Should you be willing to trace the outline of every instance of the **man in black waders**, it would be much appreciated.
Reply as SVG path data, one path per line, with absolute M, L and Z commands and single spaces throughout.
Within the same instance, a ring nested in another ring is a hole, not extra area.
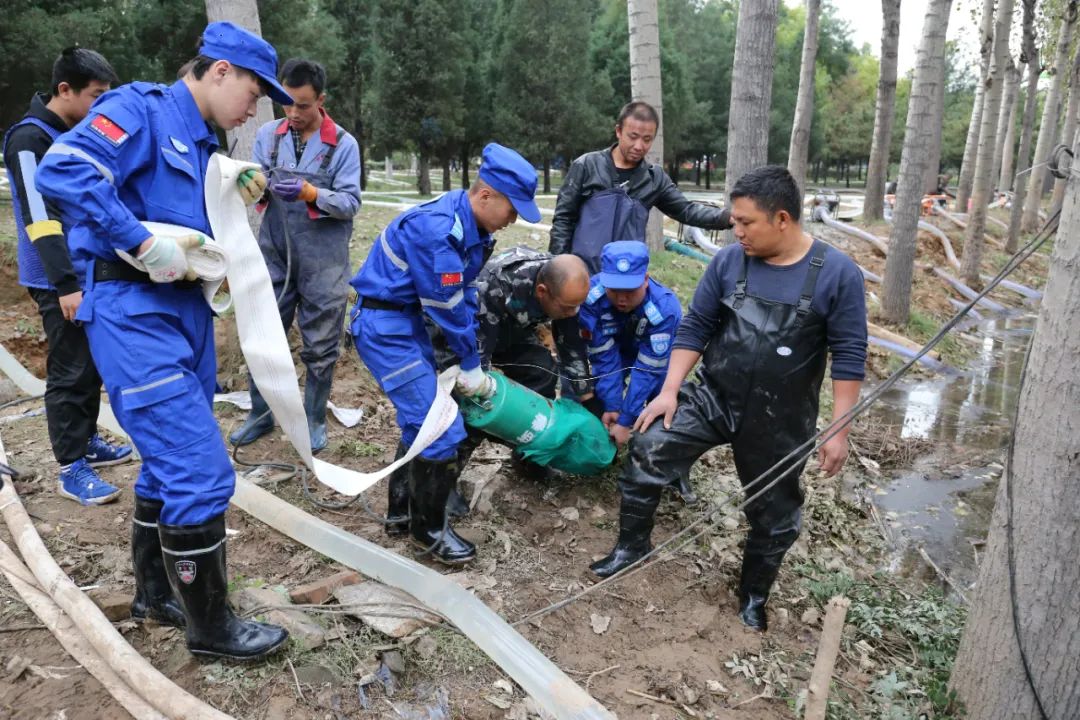
M 621 501 L 619 538 L 611 554 L 590 566 L 595 575 L 608 578 L 648 554 L 655 513 L 663 488 L 688 477 L 691 466 L 706 451 L 725 442 L 732 445 L 736 470 L 749 498 L 792 466 L 791 462 L 750 485 L 759 476 L 815 434 L 820 388 L 831 351 L 835 419 L 846 413 L 857 402 L 865 367 L 867 327 L 863 279 L 857 265 L 841 252 L 805 234 L 800 226 L 801 194 L 789 171 L 779 166 L 764 166 L 742 176 L 730 192 L 736 244 L 724 248 L 711 260 L 677 333 L 663 389 L 638 418 L 630 444 L 630 460 L 620 479 Z M 806 460 L 796 460 L 794 468 L 745 510 L 751 528 L 746 540 L 738 595 L 740 618 L 750 628 L 766 630 L 765 604 L 783 558 L 799 534 L 803 496 L 798 480 Z M 841 469 L 848 454 L 846 426 L 822 446 L 817 458 L 828 477 Z M 701 357 L 705 356 L 696 382 L 683 382 Z

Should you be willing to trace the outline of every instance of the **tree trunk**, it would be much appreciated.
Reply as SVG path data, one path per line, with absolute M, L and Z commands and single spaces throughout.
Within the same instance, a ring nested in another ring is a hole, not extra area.
M 550 173 L 550 160 L 546 155 L 543 164 L 543 194 L 550 194 L 551 190 Z
M 740 177 L 747 171 L 766 164 L 767 158 L 775 45 L 779 0 L 756 0 L 739 3 L 727 137 L 725 189 L 729 193 Z M 731 234 L 728 230 L 727 235 L 730 243 Z
M 897 80 L 900 0 L 881 0 L 883 23 L 881 39 L 881 63 L 876 97 L 874 131 L 868 168 L 863 216 L 867 222 L 880 221 L 883 217 L 883 195 L 887 180 Z
M 814 104 L 814 86 L 821 0 L 806 0 L 806 18 L 801 60 L 800 79 L 788 155 L 788 168 L 797 183 L 801 193 L 805 191 L 808 155 Z
M 708 190 L 711 188 L 711 162 L 712 154 L 707 154 L 705 160 L 705 189 Z
M 1019 236 L 1022 216 L 1030 174 L 1028 170 L 1031 162 L 1031 146 L 1037 102 L 1037 87 L 1041 69 L 1038 49 L 1035 43 L 1034 21 L 1036 0 L 1023 0 L 1023 39 L 1021 60 L 1027 63 L 1028 79 L 1019 147 L 1017 152 L 1014 197 L 1012 203 L 1006 249 L 1006 253 L 1015 253 L 1018 248 Z
M 636 100 L 643 100 L 654 107 L 660 118 L 655 138 L 646 159 L 663 167 L 664 150 L 663 143 L 663 116 L 662 87 L 657 0 L 628 0 L 629 54 L 632 96 Z M 651 252 L 663 251 L 662 217 L 660 211 L 654 208 L 650 212 L 646 234 L 647 243 Z
M 1020 105 L 1020 87 L 1023 77 L 1022 67 L 1014 67 L 1011 74 L 1014 82 L 1012 86 L 1012 94 L 1009 100 L 1009 113 L 1006 119 L 1005 131 L 1002 139 L 997 188 L 999 192 L 1007 192 L 1012 189 L 1014 165 L 1016 119 Z
M 462 189 L 469 189 L 471 184 L 469 170 L 470 153 L 468 147 L 463 147 L 460 152 L 460 160 L 462 168 Z
M 999 0 L 997 8 L 991 66 L 987 78 L 984 94 L 984 109 L 973 183 L 971 209 L 969 214 L 962 259 L 961 275 L 970 287 L 981 287 L 980 266 L 988 208 L 992 186 L 992 174 L 997 136 L 997 123 L 1001 108 L 1009 46 L 1009 36 L 1012 25 L 1013 0 Z
M 928 154 L 929 159 L 923 184 L 924 194 L 936 194 L 940 185 L 939 178 L 942 172 L 941 164 L 942 142 L 942 132 L 931 133 Z M 941 82 L 938 86 L 931 118 L 931 127 L 942 128 L 943 122 L 945 91 L 945 83 Z
M 274 120 L 272 102 L 269 97 L 264 96 L 257 101 L 256 116 L 235 129 L 226 131 L 227 151 L 230 157 L 240 160 L 252 160 L 256 133 L 263 124 Z M 255 34 L 261 36 L 261 27 L 256 0 L 205 0 L 206 13 L 209 22 L 228 21 L 246 29 Z M 262 217 L 253 204 L 247 208 L 249 223 L 257 236 Z
M 442 188 L 443 192 L 449 192 L 452 188 L 451 165 L 451 157 L 449 153 L 445 153 L 441 159 L 442 163 Z
M 940 86 L 944 81 L 945 40 L 952 0 L 929 0 L 911 89 L 896 197 L 896 204 L 883 285 L 882 309 L 886 319 L 902 327 L 906 325 L 910 314 L 910 297 L 916 251 L 917 225 L 921 211 L 922 187 L 927 172 L 928 150 L 933 135 L 941 132 L 941 124 L 933 124 L 934 109 Z
M 701 160 L 699 155 L 695 162 L 695 186 L 700 188 L 701 178 Z
M 1029 184 L 1029 192 L 1026 198 L 1021 223 L 1021 231 L 1032 232 L 1039 227 L 1039 212 L 1047 170 L 1045 164 L 1055 143 L 1058 132 L 1059 107 L 1063 80 L 1068 61 L 1072 34 L 1077 17 L 1078 0 L 1070 0 L 1061 23 L 1054 67 L 1055 71 L 1046 97 Z
M 1077 114 L 1080 109 L 1080 52 L 1076 52 L 1070 76 L 1070 89 L 1069 100 L 1060 142 L 1072 148 L 1078 120 Z M 1065 179 L 1056 179 L 1054 186 L 1051 204 L 1051 212 L 1060 207 L 1063 202 L 1066 184 Z
M 418 191 L 421 196 L 430 196 L 432 193 L 429 156 L 426 152 L 421 152 L 419 156 L 419 162 L 417 172 L 417 187 Z
M 1015 116 L 1015 111 L 1020 75 L 1010 55 L 1007 60 L 1003 82 L 1004 86 L 997 126 L 997 136 L 995 141 L 994 158 L 994 164 L 991 173 L 992 187 L 997 190 L 1002 190 L 1000 182 L 1001 171 L 1006 151 L 1006 142 L 1012 142 L 1012 122 Z
M 1007 467 L 1001 480 L 975 596 L 956 659 L 950 684 L 965 705 L 968 720 L 999 718 L 1080 718 L 1080 615 L 1075 611 L 1080 590 L 1080 532 L 1076 532 L 1080 508 L 1077 486 L 1080 470 L 1080 336 L 1074 331 L 1080 322 L 1080 187 L 1074 175 L 1068 182 L 1049 274 L 1023 377 Z
M 967 135 L 958 184 L 956 207 L 960 212 L 967 212 L 975 171 L 985 99 L 985 92 L 993 40 L 994 0 L 983 0 L 980 24 L 980 73 Z
M 391 156 L 387 155 L 388 156 L 384 156 L 384 180 L 388 182 L 393 180 L 393 162 Z

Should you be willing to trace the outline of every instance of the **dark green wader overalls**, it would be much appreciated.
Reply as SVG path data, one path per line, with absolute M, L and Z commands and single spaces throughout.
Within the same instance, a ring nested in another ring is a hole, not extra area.
M 749 258 L 745 258 L 734 292 L 723 300 L 719 324 L 705 351 L 697 382 L 683 383 L 671 428 L 666 430 L 660 417 L 645 432 L 632 437 L 629 461 L 618 484 L 622 493 L 619 540 L 611 555 L 591 566 L 596 574 L 606 578 L 649 552 L 655 512 L 664 487 L 687 478 L 694 462 L 711 447 L 731 443 L 738 476 L 744 487 L 814 435 L 820 390 L 827 362 L 826 322 L 810 308 L 827 245 L 814 240 L 809 268 L 797 305 L 779 303 L 754 296 L 746 281 Z M 744 509 L 751 528 L 746 540 L 739 590 L 740 614 L 748 625 L 765 629 L 764 605 L 785 553 L 799 536 L 803 495 L 798 480 L 805 464 L 804 459 L 776 485 Z M 786 468 L 779 469 L 746 490 L 748 496 L 761 490 Z

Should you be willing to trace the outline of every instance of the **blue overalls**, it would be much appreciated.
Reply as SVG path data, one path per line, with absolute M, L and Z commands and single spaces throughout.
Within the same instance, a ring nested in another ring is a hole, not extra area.
M 17 241 L 18 284 L 28 288 L 54 289 L 48 280 L 39 254 L 34 247 L 26 229 L 22 213 L 16 210 L 15 214 Z M 42 130 L 54 141 L 62 133 L 58 129 L 36 117 L 27 116 L 9 128 L 4 137 L 3 144 L 5 154 L 8 141 L 13 131 L 22 126 L 29 124 L 35 125 Z M 31 211 L 35 222 L 47 219 L 45 207 L 35 208 L 31 199 Z M 17 185 L 11 175 L 10 168 L 5 168 L 9 181 L 9 187 L 13 188 Z M 29 188 L 34 187 L 32 178 L 24 177 L 23 186 Z
M 631 428 L 647 402 L 658 394 L 665 377 L 675 332 L 682 317 L 681 306 L 675 293 L 654 279 L 649 279 L 645 298 L 639 306 L 628 313 L 619 312 L 608 299 L 598 276 L 593 276 L 586 302 L 580 307 L 578 319 L 587 342 L 590 364 L 595 381 L 595 391 L 603 406 L 604 412 L 620 412 L 617 424 Z
M 286 120 L 274 121 L 261 127 L 257 135 L 253 156 L 271 179 L 293 176 L 302 177 L 319 189 L 319 196 L 314 203 L 286 202 L 274 197 L 265 212 L 259 235 L 259 244 L 269 270 L 283 323 L 287 330 L 296 314 L 303 344 L 300 356 L 310 374 L 329 385 L 337 358 L 348 294 L 349 264 L 349 242 L 353 228 L 353 219 L 360 207 L 360 159 L 356 140 L 324 114 L 320 131 L 310 138 L 301 158 L 297 158 Z
M 95 103 L 86 119 L 58 138 L 41 162 L 36 179 L 38 190 L 61 206 L 74 263 L 85 262 L 84 298 L 76 317 L 85 327 L 95 361 L 106 386 L 113 412 L 142 455 L 142 466 L 134 489 L 139 497 L 164 502 L 159 520 L 170 525 L 198 525 L 225 512 L 234 488 L 235 475 L 212 411 L 216 366 L 212 314 L 198 283 L 159 284 L 127 279 L 110 279 L 106 270 L 120 262 L 116 249 L 132 252 L 150 236 L 140 220 L 178 224 L 209 235 L 210 229 L 203 198 L 205 171 L 218 142 L 183 81 L 169 86 L 137 82 L 108 92 Z
M 395 407 L 403 442 L 411 445 L 436 396 L 437 375 L 432 346 L 424 326 L 423 311 L 442 329 L 451 351 L 456 354 L 464 371 L 480 366 L 474 322 L 478 304 L 474 282 L 495 243 L 491 235 L 478 231 L 465 190 L 456 190 L 402 213 L 379 235 L 361 269 L 350 282 L 360 296 L 352 313 L 351 330 L 359 355 Z M 458 444 L 466 437 L 463 421 L 459 415 L 450 428 L 421 454 L 427 460 L 440 461 L 455 457 Z

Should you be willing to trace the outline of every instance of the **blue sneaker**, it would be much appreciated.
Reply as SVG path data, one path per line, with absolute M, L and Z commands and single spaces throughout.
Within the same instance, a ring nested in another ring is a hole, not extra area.
M 59 492 L 61 496 L 74 500 L 83 505 L 100 505 L 114 501 L 120 494 L 120 489 L 104 481 L 88 463 L 85 459 L 80 459 L 61 470 L 59 481 Z
M 88 465 L 93 468 L 122 464 L 129 461 L 132 455 L 132 447 L 128 445 L 113 445 L 104 440 L 99 434 L 93 434 L 88 443 L 87 451 L 84 457 Z

